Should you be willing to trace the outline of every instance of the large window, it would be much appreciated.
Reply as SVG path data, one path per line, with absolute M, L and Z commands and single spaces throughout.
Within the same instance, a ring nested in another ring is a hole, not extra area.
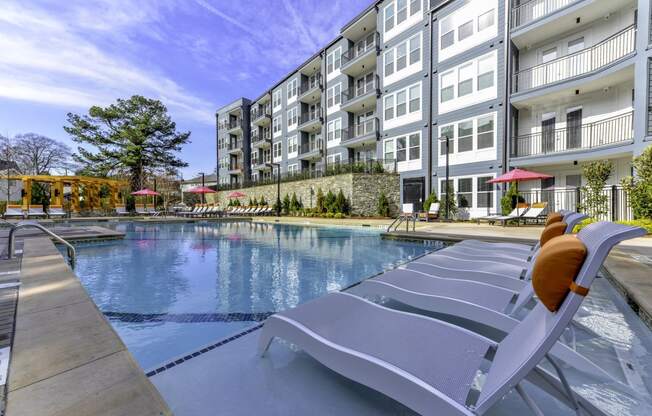
M 473 124 L 474 126 L 473 120 L 468 120 L 459 123 L 458 126 L 457 148 L 457 152 L 464 152 L 473 150 Z
M 454 125 L 449 125 L 447 126 L 441 127 L 440 132 L 440 155 L 446 155 L 446 140 L 443 138 L 448 138 L 448 147 L 449 145 L 448 154 L 453 153 L 454 145 L 454 136 L 455 138 L 454 129 Z
M 298 164 L 289 164 L 288 167 L 287 172 L 288 170 L 288 174 L 293 175 L 298 173 L 299 171 Z
M 454 86 L 455 80 L 455 71 L 451 71 L 446 73 L 441 76 L 440 95 L 440 102 L 444 102 L 449 101 L 455 98 Z
M 341 68 L 341 47 L 339 47 L 332 52 L 327 55 L 327 74 L 329 74 Z
M 419 33 L 400 43 L 393 48 L 384 53 L 384 78 L 404 70 L 420 63 L 422 58 L 421 38 L 421 34 Z
M 287 83 L 287 97 L 288 101 L 297 95 L 297 80 L 296 78 Z
M 280 107 L 282 103 L 282 90 L 280 89 L 276 91 L 274 91 L 273 96 L 272 103 L 274 108 Z
M 396 0 L 388 4 L 384 9 L 384 32 L 387 33 L 399 25 L 407 21 L 409 17 L 416 15 L 417 13 L 421 11 L 421 0 Z
M 439 20 L 438 36 L 439 40 L 439 53 L 437 56 L 438 60 L 442 61 L 469 49 L 473 47 L 489 41 L 497 36 L 498 30 L 496 19 L 496 12 L 498 5 L 498 0 L 468 0 L 465 5 L 453 11 Z
M 275 116 L 272 122 L 273 134 L 276 135 L 281 133 L 282 129 L 282 116 L 277 116 L 276 118 Z
M 282 143 L 280 142 L 277 142 L 273 143 L 273 158 L 276 160 L 280 159 L 282 156 Z
M 384 120 L 389 120 L 420 112 L 421 108 L 421 84 L 418 83 L 385 95 L 384 100 Z
M 383 146 L 384 158 L 389 160 L 394 159 L 398 162 L 405 162 L 417 160 L 421 158 L 421 132 L 416 132 L 406 135 L 404 135 L 389 139 L 386 139 Z
M 473 207 L 473 178 L 459 178 L 458 181 L 458 188 L 457 193 L 458 207 L 462 208 L 466 208 Z
M 495 51 L 475 59 L 467 62 L 442 73 L 439 78 L 439 86 L 440 90 L 439 94 L 440 104 L 450 103 L 444 106 L 440 106 L 440 113 L 449 111 L 494 98 L 497 92 L 495 82 L 496 75 L 497 55 Z M 455 101 L 463 98 L 463 100 Z
M 486 56 L 478 60 L 477 66 L 478 64 L 477 91 L 492 87 L 494 85 L 494 81 L 495 59 L 491 56 Z
M 493 208 L 493 204 L 494 196 L 493 198 L 494 188 L 493 184 L 487 182 L 493 178 L 490 176 L 476 178 L 477 182 L 477 208 Z
M 494 147 L 494 117 L 491 115 L 483 117 L 477 119 L 477 149 L 491 148 Z
M 297 153 L 298 149 L 297 135 L 289 137 L 287 142 L 288 150 L 288 154 L 290 154 Z
M 341 139 L 341 119 L 335 119 L 337 120 L 330 121 L 327 126 L 327 141 L 330 142 L 336 141 Z
M 297 125 L 298 121 L 298 107 L 294 107 L 288 111 L 287 114 L 287 123 L 288 129 L 289 127 Z
M 329 88 L 327 91 L 327 106 L 328 108 L 332 107 L 341 103 L 341 83 L 339 83 L 334 86 Z
M 458 70 L 458 98 L 472 93 L 473 89 L 473 79 L 474 73 L 473 68 L 473 64 L 469 63 L 460 67 Z
M 439 137 L 449 137 L 449 154 L 468 152 L 486 149 L 494 148 L 495 144 L 495 113 L 464 120 L 450 124 L 441 126 L 439 132 Z M 445 155 L 445 141 L 440 139 L 440 155 Z

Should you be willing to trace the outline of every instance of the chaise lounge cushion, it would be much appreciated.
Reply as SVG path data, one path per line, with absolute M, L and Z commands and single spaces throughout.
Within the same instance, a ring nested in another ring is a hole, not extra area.
M 542 247 L 549 241 L 553 238 L 560 236 L 564 234 L 567 227 L 567 224 L 564 222 L 556 222 L 545 227 L 541 234 L 540 239 L 540 246 Z
M 534 291 L 543 305 L 551 312 L 555 312 L 563 302 L 570 290 L 586 296 L 586 289 L 575 285 L 574 281 L 587 255 L 587 249 L 583 242 L 573 235 L 563 235 L 551 239 L 546 245 L 542 247 L 533 267 L 532 280 Z
M 549 214 L 546 221 L 545 226 L 547 226 L 554 223 L 562 221 L 563 217 L 563 215 L 558 212 L 554 212 Z

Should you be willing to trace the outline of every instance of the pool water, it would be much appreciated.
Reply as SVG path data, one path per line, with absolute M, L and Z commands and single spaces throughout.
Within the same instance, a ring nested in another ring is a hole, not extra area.
M 296 226 L 275 224 L 233 223 L 142 224 L 121 222 L 101 225 L 126 233 L 124 240 L 78 245 L 76 273 L 94 301 L 112 324 L 142 367 L 147 370 L 253 325 L 274 312 L 281 311 L 333 291 L 339 290 L 436 248 L 431 244 L 381 239 L 377 230 Z

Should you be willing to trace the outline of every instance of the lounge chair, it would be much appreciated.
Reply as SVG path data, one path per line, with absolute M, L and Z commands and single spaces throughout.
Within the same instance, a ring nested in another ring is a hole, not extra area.
M 126 210 L 126 209 L 125 205 L 116 205 L 115 207 L 115 211 L 118 216 L 121 216 L 130 215 L 130 212 Z
M 13 205 L 9 204 L 11 205 L 7 205 L 5 213 L 3 214 L 3 218 L 7 219 L 8 218 L 19 218 L 23 219 L 25 218 L 25 214 L 23 210 L 21 205 Z
M 51 218 L 55 217 L 56 218 L 62 218 L 66 216 L 67 215 L 64 211 L 62 206 L 60 205 L 50 205 L 48 208 L 48 216 Z
M 43 205 L 28 205 L 28 210 L 26 214 L 26 215 L 28 219 L 32 217 L 41 217 L 46 218 L 47 216 L 46 212 L 44 210 Z
M 426 212 L 422 213 L 419 214 L 419 219 L 425 219 L 426 222 L 437 219 L 439 218 L 440 204 L 440 203 L 436 202 L 438 203 L 432 203 L 429 208 L 430 209 Z
M 518 222 L 522 221 L 525 225 L 529 221 L 534 222 L 538 222 L 545 221 L 546 215 L 545 217 L 544 212 L 547 208 L 548 204 L 547 202 L 536 203 L 531 205 L 531 206 L 524 214 L 519 217 Z
M 518 203 L 516 208 L 506 216 L 502 215 L 497 215 L 499 214 L 475 218 L 475 219 L 479 225 L 481 221 L 486 221 L 490 223 L 494 223 L 499 219 L 507 217 L 507 221 L 513 219 L 525 213 L 529 207 L 529 204 L 525 203 Z
M 516 208 L 511 212 L 507 215 L 499 216 L 492 219 L 488 221 L 490 224 L 494 224 L 498 222 L 503 226 L 505 226 L 511 221 L 520 222 L 521 218 L 528 212 L 530 208 L 528 207 L 524 209 L 522 208 Z
M 553 313 L 538 302 L 523 320 L 513 324 L 501 341 L 497 342 L 468 330 L 437 319 L 391 309 L 350 294 L 339 292 L 330 294 L 287 311 L 275 314 L 266 320 L 259 337 L 259 354 L 264 354 L 275 337 L 282 338 L 297 346 L 326 366 L 345 377 L 385 394 L 421 414 L 454 415 L 483 415 L 514 388 L 535 415 L 543 414 L 521 383 L 527 380 L 551 395 L 579 414 L 601 415 L 606 414 L 572 390 L 551 352 L 577 312 L 601 265 L 613 246 L 623 240 L 645 235 L 645 230 L 612 223 L 598 223 L 578 236 L 587 249 L 587 254 L 571 285 L 571 289 Z M 482 387 L 475 387 L 474 380 L 490 359 Z M 551 363 L 556 375 L 539 365 L 544 358 Z M 555 282 L 558 276 L 550 275 L 551 282 Z
M 191 210 L 187 211 L 181 211 L 176 214 L 179 216 L 187 217 L 191 216 L 199 210 L 199 205 L 195 205 Z

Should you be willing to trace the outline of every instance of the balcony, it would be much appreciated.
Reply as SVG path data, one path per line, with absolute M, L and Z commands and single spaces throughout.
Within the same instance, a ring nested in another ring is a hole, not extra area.
M 229 141 L 228 148 L 229 153 L 235 153 L 242 152 L 243 143 L 242 139 L 238 139 L 238 140 Z
M 523 2 L 523 3 L 512 8 L 511 15 L 512 13 L 512 29 L 520 27 L 547 16 L 571 4 L 580 1 L 578 0 L 531 0 Z
M 635 51 L 636 35 L 636 27 L 632 25 L 602 41 L 592 46 L 571 54 L 525 69 L 514 74 L 512 78 L 512 93 L 518 93 L 545 87 L 596 73 L 627 57 Z
M 379 139 L 380 130 L 379 129 L 379 118 L 373 118 L 362 123 L 350 126 L 342 131 L 342 145 L 349 147 L 354 147 L 375 142 Z
M 316 73 L 315 75 L 309 77 L 302 82 L 299 88 L 299 101 L 306 103 L 313 103 L 319 100 L 321 96 L 321 91 L 323 87 L 320 73 Z
M 229 120 L 229 121 L 226 126 L 229 134 L 237 134 L 242 132 L 243 126 L 243 122 L 242 118 L 238 117 L 239 118 Z
M 271 169 L 271 164 L 270 166 L 271 161 L 271 157 L 262 161 L 254 160 L 252 160 L 252 170 L 259 170 L 257 171 Z
M 373 82 L 367 82 L 359 86 L 349 88 L 342 93 L 341 105 L 340 110 L 355 113 L 372 108 L 376 108 L 376 101 L 380 94 L 380 84 L 378 75 L 374 75 Z
M 374 34 L 369 36 L 366 41 L 362 41 L 350 48 L 342 54 L 341 61 L 341 72 L 350 76 L 355 77 L 367 72 L 371 69 L 375 68 L 377 55 L 380 51 L 379 46 L 379 35 L 376 31 Z
M 583 123 L 578 126 L 568 126 L 544 132 L 540 132 L 518 136 L 512 139 L 510 154 L 511 158 L 533 157 L 600 148 L 632 141 L 634 136 L 633 127 L 633 111 L 624 114 L 588 123 Z
M 305 143 L 301 143 L 298 150 L 298 158 L 303 160 L 320 159 L 322 154 L 323 145 L 323 141 L 320 137 L 316 139 Z
M 261 106 L 252 110 L 251 113 L 251 119 L 254 125 L 261 126 L 267 125 L 271 122 L 272 110 L 271 105 L 264 105 L 266 106 Z
M 299 130 L 309 132 L 313 132 L 321 127 L 322 119 L 322 111 L 321 107 L 318 107 L 313 110 L 301 113 L 298 126 Z
M 241 163 L 231 163 L 229 166 L 229 174 L 233 175 L 237 175 L 242 173 L 243 172 L 243 168 Z
M 269 132 L 265 133 L 261 133 L 257 132 L 254 134 L 252 134 L 251 139 L 251 144 L 252 148 L 266 148 L 270 146 L 271 146 L 271 136 Z

